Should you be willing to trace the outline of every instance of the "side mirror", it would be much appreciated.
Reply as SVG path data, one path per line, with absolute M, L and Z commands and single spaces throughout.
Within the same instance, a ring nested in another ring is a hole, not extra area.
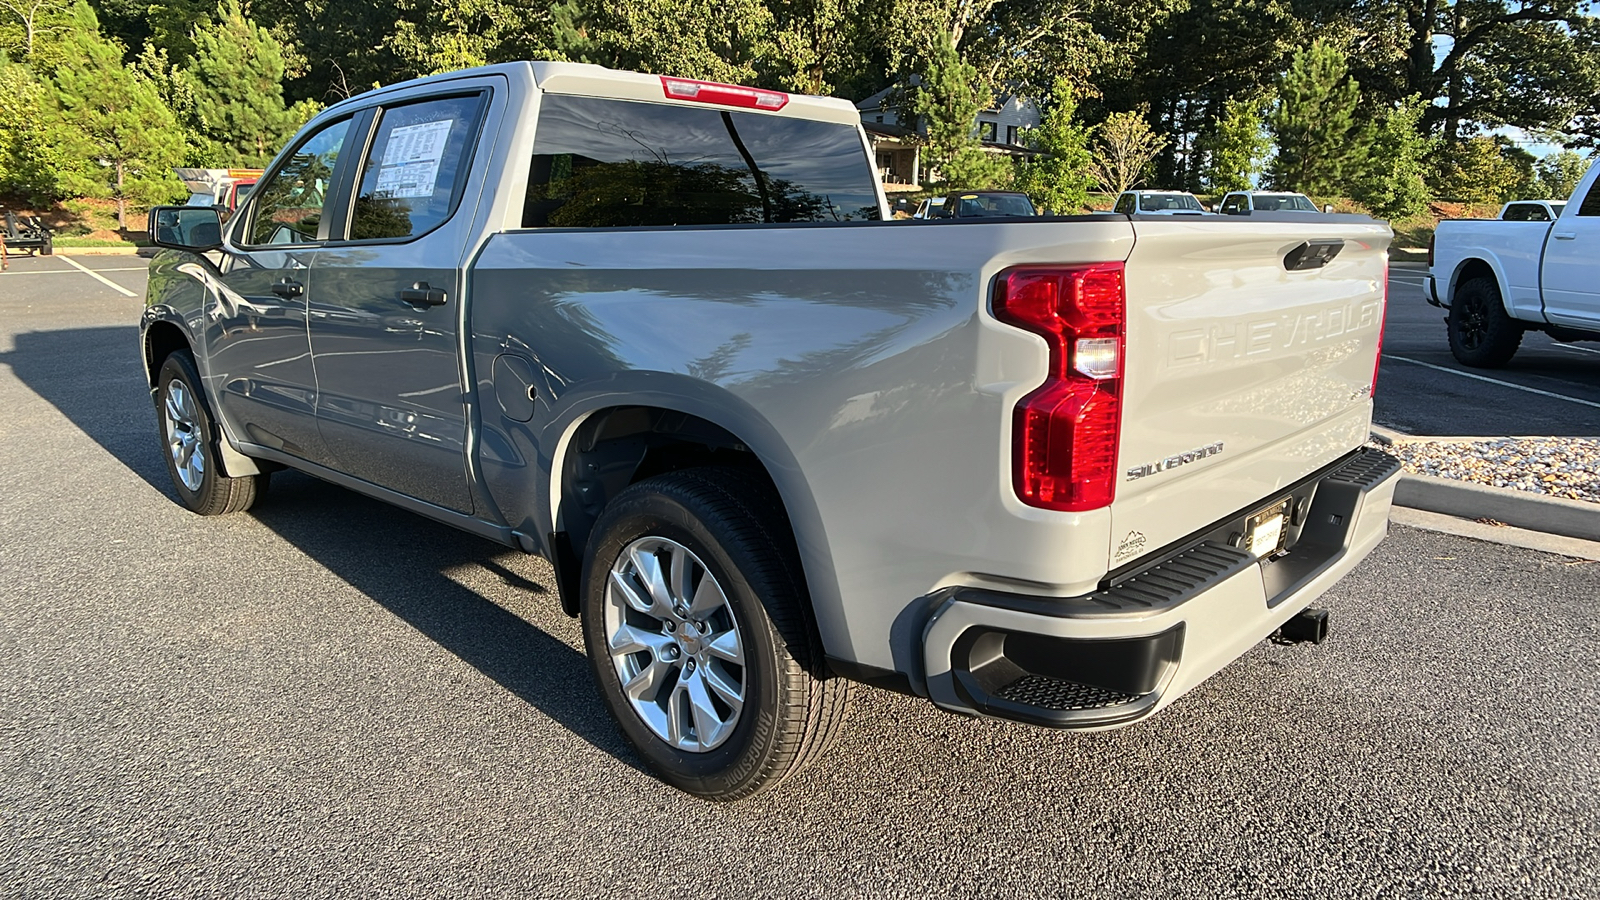
M 1325 214 L 1332 214 L 1334 211 L 1334 206 L 1331 204 L 1324 204 L 1321 211 Z
M 217 249 L 222 246 L 222 226 L 220 213 L 215 207 L 157 206 L 149 211 L 148 230 L 152 241 L 156 246 L 193 252 L 203 252 Z

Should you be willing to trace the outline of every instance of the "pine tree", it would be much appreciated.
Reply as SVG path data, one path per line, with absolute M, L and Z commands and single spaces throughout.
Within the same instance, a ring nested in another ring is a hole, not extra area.
M 947 189 L 982 189 L 1001 185 L 1006 179 L 1006 164 L 983 151 L 976 130 L 977 115 L 987 98 L 979 98 L 976 69 L 962 61 L 947 38 L 938 43 L 912 98 L 910 109 L 926 126 L 929 166 L 936 171 Z
M 1387 113 L 1374 139 L 1367 169 L 1354 196 L 1378 215 L 1390 218 L 1402 218 L 1422 212 L 1430 196 L 1424 179 L 1427 169 L 1427 159 L 1435 143 L 1419 129 L 1428 104 L 1415 94 Z
M 129 200 L 143 205 L 172 198 L 179 186 L 169 169 L 182 160 L 185 144 L 171 112 L 161 101 L 153 85 L 122 64 L 123 48 L 101 37 L 97 17 L 87 3 L 80 0 L 73 9 L 73 32 L 63 46 L 78 63 L 58 70 L 52 80 L 55 90 L 55 105 L 48 130 L 50 139 L 64 157 L 82 160 L 82 164 L 61 171 L 61 187 L 79 196 L 106 197 L 116 200 L 119 229 L 127 231 L 126 212 Z
M 1255 98 L 1227 98 L 1222 113 L 1201 139 L 1199 149 L 1207 155 L 1203 177 L 1206 188 L 1218 194 L 1234 191 L 1249 190 L 1253 185 L 1253 178 L 1267 158 L 1271 143 L 1264 127 L 1263 117 L 1269 97 Z
M 196 105 L 205 124 L 206 137 L 220 145 L 229 165 L 262 166 L 269 160 L 300 124 L 285 107 L 282 85 L 285 64 L 277 40 L 245 15 L 239 0 L 226 0 L 218 11 L 218 20 L 213 26 L 196 29 L 194 34 L 195 54 L 188 71 L 193 84 Z
M 1359 176 L 1367 155 L 1368 131 L 1356 115 L 1360 98 L 1358 85 L 1348 77 L 1345 54 L 1319 39 L 1296 53 L 1289 69 L 1279 80 L 1278 90 L 1279 102 L 1271 117 L 1271 127 L 1278 149 L 1269 174 L 1274 188 L 1325 196 L 1346 193 L 1348 182 Z
M 1075 122 L 1077 103 L 1071 81 L 1058 77 L 1039 128 L 1027 132 L 1029 146 L 1042 155 L 1025 160 L 1018 165 L 1017 187 L 1028 193 L 1039 206 L 1056 214 L 1074 215 L 1087 205 L 1092 179 L 1089 173 L 1091 158 L 1088 147 L 1091 130 Z
M 0 104 L 0 191 L 20 194 L 39 200 L 56 196 L 60 165 L 59 154 L 47 138 L 47 125 L 51 102 L 48 88 L 25 65 L 9 62 L 0 57 L 0 97 L 6 98 Z

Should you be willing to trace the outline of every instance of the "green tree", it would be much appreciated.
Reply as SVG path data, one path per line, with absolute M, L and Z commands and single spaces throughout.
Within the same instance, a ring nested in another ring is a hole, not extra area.
M 1273 187 L 1324 196 L 1347 193 L 1347 183 L 1359 174 L 1366 160 L 1370 137 L 1356 113 L 1360 98 L 1358 85 L 1348 77 L 1345 54 L 1319 39 L 1296 53 L 1288 71 L 1278 80 L 1278 103 L 1269 120 L 1277 149 L 1269 174 Z
M 1089 173 L 1091 157 L 1088 147 L 1092 131 L 1076 121 L 1077 103 L 1071 82 L 1064 77 L 1057 79 L 1039 128 L 1027 132 L 1028 146 L 1041 154 L 1018 164 L 1017 187 L 1026 192 L 1042 207 L 1058 214 L 1074 214 L 1086 207 L 1093 180 Z
M 1153 162 L 1167 143 L 1167 138 L 1154 134 L 1140 111 L 1114 113 L 1097 127 L 1090 172 L 1103 190 L 1113 193 L 1121 193 L 1141 183 L 1146 177 Z
M 154 87 L 122 63 L 123 48 L 101 37 L 95 13 L 81 0 L 73 8 L 73 34 L 64 47 L 78 63 L 58 70 L 53 77 L 55 107 L 49 118 L 48 135 L 64 157 L 83 161 L 81 165 L 64 168 L 60 174 L 61 186 L 75 195 L 115 199 L 119 228 L 127 230 L 127 203 L 149 204 L 173 198 L 181 187 L 169 170 L 183 158 L 184 144 L 171 111 L 162 103 Z
M 0 191 L 18 193 L 41 200 L 58 195 L 57 183 L 62 161 L 48 138 L 47 124 L 52 105 L 49 87 L 42 83 L 27 66 L 0 59 L 0 117 Z
M 1419 96 L 1413 96 L 1388 112 L 1375 135 L 1367 169 L 1356 190 L 1355 197 L 1379 216 L 1401 218 L 1423 212 L 1430 196 L 1425 181 L 1428 158 L 1435 142 L 1424 134 L 1420 127 L 1428 103 Z
M 1473 204 L 1499 204 L 1515 197 L 1523 183 L 1523 175 L 1516 164 L 1506 158 L 1499 143 L 1491 136 L 1479 136 L 1458 143 L 1442 145 L 1434 156 L 1432 185 L 1435 195 L 1441 198 Z
M 267 31 L 245 16 L 240 0 L 226 0 L 218 10 L 218 21 L 193 32 L 194 56 L 188 70 L 193 86 L 194 97 L 207 137 L 221 148 L 227 165 L 264 166 L 301 122 L 285 106 L 283 92 L 284 62 L 278 43 Z
M 1225 100 L 1222 113 L 1199 141 L 1198 148 L 1206 157 L 1202 183 L 1210 192 L 1221 193 L 1251 189 L 1253 176 L 1259 172 L 1267 157 L 1271 144 L 1263 119 L 1270 96 L 1256 98 L 1229 98 Z
M 950 190 L 990 188 L 1005 183 L 1007 163 L 983 151 L 976 130 L 977 113 L 988 103 L 987 90 L 980 95 L 975 68 L 962 61 L 948 41 L 944 41 L 928 63 L 911 98 L 910 111 L 926 128 L 927 141 L 925 154 L 931 169 L 937 171 L 939 180 Z
M 1562 200 L 1569 199 L 1589 166 L 1589 162 L 1572 150 L 1563 150 L 1542 158 L 1537 164 L 1538 173 L 1548 198 Z

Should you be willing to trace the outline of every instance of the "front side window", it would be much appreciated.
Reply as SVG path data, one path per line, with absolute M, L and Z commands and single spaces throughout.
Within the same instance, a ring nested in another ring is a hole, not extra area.
M 476 134 L 482 94 L 423 101 L 384 109 L 375 139 L 364 166 L 360 189 L 353 204 L 350 240 L 403 238 L 426 233 L 449 217 L 465 184 L 467 164 Z
M 879 219 L 875 172 L 854 126 L 727 110 L 547 94 L 542 98 L 522 227 L 611 227 L 860 221 Z
M 1118 199 L 1114 211 L 1118 213 L 1127 214 L 1132 214 L 1134 211 L 1134 195 L 1125 194 Z
M 1243 211 L 1243 197 L 1240 195 L 1231 195 L 1225 201 L 1222 208 L 1222 212 L 1227 213 L 1237 213 Z
M 336 163 L 351 122 L 346 119 L 325 126 L 305 140 L 270 178 L 257 187 L 254 211 L 247 234 L 249 245 L 291 245 L 312 243 L 316 241 Z

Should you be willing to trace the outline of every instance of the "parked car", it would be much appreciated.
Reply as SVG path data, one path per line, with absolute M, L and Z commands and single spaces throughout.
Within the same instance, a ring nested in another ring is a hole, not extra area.
M 1136 214 L 1153 215 L 1210 215 L 1197 198 L 1187 192 L 1167 191 L 1149 191 L 1139 190 L 1120 193 L 1112 212 L 1130 215 Z
M 1290 212 L 1302 212 L 1317 213 L 1320 209 L 1304 194 L 1289 192 L 1254 191 L 1233 191 L 1226 195 L 1218 207 L 1219 213 L 1237 215 L 1257 211 Z
M 922 200 L 911 218 L 918 219 L 925 219 L 937 217 L 946 201 L 945 197 L 935 197 Z
M 1526 330 L 1542 331 L 1560 342 L 1600 340 L 1600 163 L 1593 164 L 1554 220 L 1535 218 L 1441 220 L 1430 243 L 1425 295 L 1429 303 L 1445 308 L 1449 344 L 1454 357 L 1464 365 L 1489 368 L 1503 366 L 1515 355 Z
M 952 218 L 984 218 L 1030 216 L 1039 214 L 1026 194 L 1019 192 L 997 191 L 979 191 L 951 195 L 942 206 L 930 214 L 929 218 L 947 219 Z
M 1497 218 L 1508 221 L 1553 221 L 1558 218 L 1566 205 L 1566 201 L 1548 200 L 1527 200 L 1509 202 L 1504 204 Z
M 1308 607 L 1383 540 L 1399 462 L 1365 447 L 1384 307 L 1389 226 L 1348 215 L 1306 223 L 1227 218 L 959 218 L 928 229 L 892 225 L 856 107 L 845 101 L 546 61 L 474 68 L 372 90 L 330 106 L 303 128 L 225 227 L 214 207 L 159 207 L 141 344 L 165 460 L 178 500 L 201 515 L 241 511 L 259 500 L 273 468 L 288 466 L 551 561 L 558 602 L 579 619 L 599 695 L 642 760 L 666 781 L 700 796 L 731 801 L 775 784 L 819 756 L 842 726 L 854 681 L 907 692 L 946 710 L 1077 730 L 1126 726 L 1168 706 L 1265 638 L 1321 639 L 1327 616 Z

